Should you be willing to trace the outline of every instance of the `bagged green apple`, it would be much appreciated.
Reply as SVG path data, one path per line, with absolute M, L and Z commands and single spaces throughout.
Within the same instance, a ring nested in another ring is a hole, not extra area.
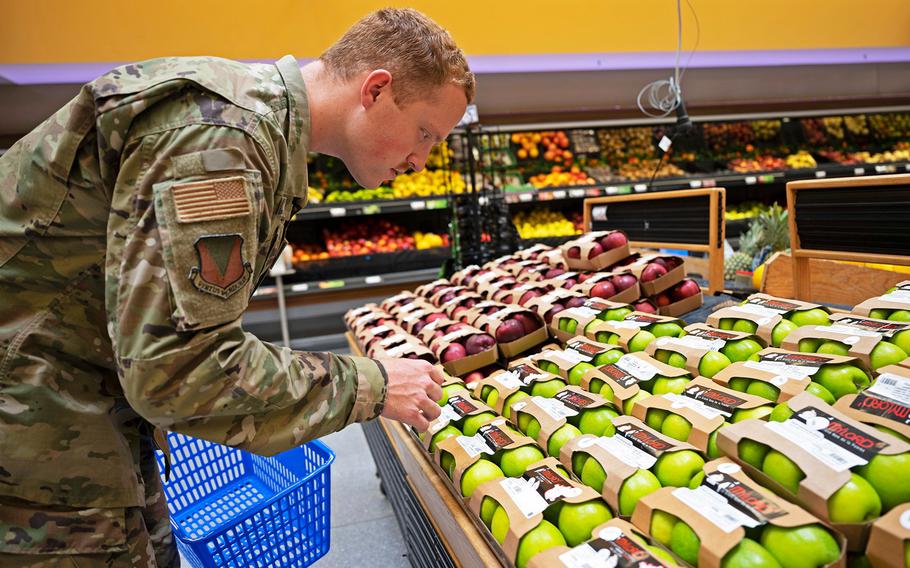
M 740 466 L 725 458 L 706 463 L 689 487 L 665 488 L 643 497 L 631 520 L 635 526 L 648 532 L 651 539 L 664 547 L 688 565 L 699 568 L 737 568 L 744 567 L 779 568 L 815 568 L 844 566 L 845 542 L 843 536 L 828 528 L 815 516 L 767 490 L 746 474 Z
M 594 322 L 607 320 L 620 321 L 633 312 L 631 305 L 603 300 L 595 298 L 585 299 L 581 305 L 565 309 L 555 315 L 550 325 L 550 329 L 553 335 L 562 342 L 568 341 L 569 339 L 578 335 L 584 335 L 588 326 Z
M 906 442 L 910 442 L 910 369 L 897 366 L 889 366 L 879 369 L 880 373 L 872 385 L 857 394 L 851 394 L 840 398 L 834 406 L 843 413 L 851 418 L 872 426 L 879 430 L 892 435 Z
M 599 366 L 605 365 L 616 361 L 624 354 L 623 350 L 616 346 L 601 343 L 579 336 L 569 339 L 564 350 L 558 350 L 552 349 L 543 351 L 530 357 L 534 364 L 544 370 L 563 377 L 572 385 L 580 385 L 584 377 Z
M 534 439 L 546 452 L 550 457 L 559 457 L 562 446 L 571 439 L 583 435 L 577 427 L 570 423 L 569 418 L 574 418 L 580 415 L 578 411 L 555 398 L 545 398 L 533 395 L 531 398 L 512 403 L 510 421 L 515 424 L 520 432 Z
M 906 366 L 910 363 L 908 352 L 910 352 L 910 323 L 873 319 L 850 314 L 835 314 L 830 317 L 830 326 L 808 326 L 795 331 L 784 340 L 781 347 L 795 351 L 834 354 L 855 357 L 860 360 L 865 368 L 873 372 L 884 366 L 899 364 Z
M 648 345 L 657 337 L 679 337 L 686 334 L 683 329 L 685 322 L 675 318 L 645 313 L 636 311 L 626 315 L 621 321 L 598 321 L 588 324 L 585 329 L 585 336 L 603 343 L 618 345 L 628 352 L 644 351 Z
M 852 419 L 808 393 L 802 393 L 776 408 L 770 422 L 746 421 L 723 428 L 718 438 L 719 448 L 746 468 L 749 474 L 761 483 L 807 509 L 845 535 L 851 552 L 863 550 L 868 534 L 868 524 L 893 507 L 910 500 L 910 484 L 898 482 L 910 478 L 910 444 Z
M 897 507 L 873 523 L 870 532 L 869 540 L 866 550 L 866 555 L 875 568 L 910 568 L 910 502 Z
M 570 479 L 568 474 L 554 458 L 547 459 L 529 466 L 521 477 L 499 479 L 484 483 L 471 497 L 468 506 L 489 529 L 494 540 L 500 544 L 506 560 L 519 568 L 526 568 L 534 556 L 554 546 L 575 546 L 591 538 L 594 529 L 613 517 L 612 512 L 593 490 Z
M 623 416 L 614 420 L 615 433 L 611 436 L 597 436 L 585 435 L 570 441 L 563 447 L 560 459 L 586 485 L 600 492 L 607 503 L 622 516 L 630 516 L 639 500 L 644 496 L 666 485 L 687 486 L 704 463 L 702 456 L 689 444 L 666 437 L 651 429 L 633 417 Z
M 506 418 L 511 418 L 511 407 L 513 403 L 523 400 L 532 396 L 542 396 L 546 398 L 552 398 L 559 391 L 566 386 L 566 382 L 557 376 L 542 370 L 528 363 L 519 363 L 507 369 L 497 371 L 476 383 L 474 391 L 475 398 L 485 401 L 487 405 Z
M 669 365 L 685 369 L 691 373 L 710 378 L 732 363 L 721 351 L 723 340 L 717 339 L 711 340 L 700 337 L 685 337 L 658 337 L 648 345 L 646 352 L 654 358 Z
M 758 335 L 767 344 L 774 347 L 779 347 L 786 336 L 796 328 L 809 325 L 827 325 L 829 312 L 826 308 L 820 305 L 796 300 L 784 299 L 762 294 L 754 294 L 740 305 L 721 309 L 714 312 L 707 318 L 707 324 L 718 329 L 725 330 L 740 331 Z
M 768 419 L 773 410 L 772 404 L 764 398 L 734 391 L 723 387 L 704 377 L 697 377 L 688 383 L 681 394 L 668 393 L 640 399 L 632 405 L 632 415 L 666 436 L 690 443 L 706 456 L 712 459 L 722 456 L 717 445 L 717 437 L 720 430 L 731 423 L 749 419 Z
M 646 536 L 629 523 L 621 519 L 615 518 L 593 529 L 591 539 L 572 548 L 557 546 L 536 555 L 528 564 L 528 568 L 591 568 L 598 567 L 653 568 L 662 567 L 671 568 L 680 566 L 666 551 L 650 544 Z
M 572 270 L 578 270 L 599 271 L 612 265 L 629 256 L 630 252 L 628 240 L 624 232 L 620 231 L 604 231 L 587 233 L 576 239 L 564 243 L 560 248 L 568 266 Z
M 732 362 L 745 361 L 752 355 L 767 347 L 767 343 L 758 336 L 744 332 L 719 330 L 703 323 L 696 323 L 683 328 L 687 336 L 696 337 L 715 342 L 721 352 Z
M 606 399 L 611 401 L 627 415 L 631 413 L 632 406 L 636 401 L 654 394 L 681 393 L 685 387 L 694 377 L 685 370 L 662 363 L 642 352 L 637 352 L 621 356 L 615 363 L 601 366 L 585 375 L 582 379 L 581 387 L 591 392 L 596 392 Z
M 855 306 L 852 312 L 858 315 L 876 319 L 903 322 L 910 322 L 910 281 L 904 281 L 881 296 L 871 298 Z
M 807 392 L 832 405 L 837 398 L 860 390 L 870 383 L 870 377 L 859 365 L 858 359 L 836 355 L 798 353 L 774 348 L 769 348 L 752 355 L 749 361 L 735 363 L 724 369 L 713 377 L 714 381 L 733 390 L 759 396 L 773 402 L 784 402 L 803 392 Z

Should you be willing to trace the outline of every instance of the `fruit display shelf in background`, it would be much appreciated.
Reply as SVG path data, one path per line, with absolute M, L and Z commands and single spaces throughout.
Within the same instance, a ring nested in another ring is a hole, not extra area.
M 566 236 L 582 233 L 562 212 L 540 207 L 530 210 L 520 211 L 514 215 L 512 220 L 521 238 L 526 239 Z
M 447 244 L 448 236 L 434 235 L 426 233 L 413 232 L 387 219 L 370 219 L 355 221 L 345 221 L 339 227 L 330 229 L 326 228 L 323 232 L 327 252 L 329 257 L 339 257 L 377 253 L 383 253 L 422 248 L 430 248 L 428 243 L 441 241 L 443 247 Z
M 419 172 L 401 174 L 392 182 L 391 187 L 383 186 L 373 189 L 360 189 L 353 191 L 343 190 L 330 193 L 325 198 L 325 202 L 345 202 L 368 201 L 390 199 L 400 199 L 412 197 L 424 197 L 442 195 L 450 193 L 460 194 L 465 191 L 465 182 L 460 173 L 446 170 L 427 170 Z
M 558 187 L 582 185 L 592 185 L 597 183 L 595 179 L 590 177 L 586 171 L 575 165 L 563 167 L 558 165 L 553 165 L 548 173 L 543 173 L 530 177 L 529 181 L 535 188 Z

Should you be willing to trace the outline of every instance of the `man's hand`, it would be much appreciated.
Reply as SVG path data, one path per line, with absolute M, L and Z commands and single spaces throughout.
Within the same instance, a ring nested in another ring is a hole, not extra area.
M 388 377 L 388 383 L 386 399 L 381 416 L 406 423 L 423 432 L 428 428 L 430 422 L 440 416 L 441 410 L 436 401 L 442 397 L 441 385 L 446 378 L 441 370 L 427 361 L 412 359 L 379 359 L 378 361 L 384 368 Z

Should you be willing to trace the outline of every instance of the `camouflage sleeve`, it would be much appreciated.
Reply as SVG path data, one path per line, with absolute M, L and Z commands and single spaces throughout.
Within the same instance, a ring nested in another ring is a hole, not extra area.
M 109 225 L 106 267 L 106 303 L 120 380 L 127 399 L 136 411 L 156 426 L 263 454 L 273 454 L 340 429 L 353 422 L 371 419 L 381 413 L 388 381 L 382 366 L 371 359 L 322 353 L 297 352 L 266 343 L 243 331 L 240 321 L 259 275 L 276 247 L 283 247 L 280 207 L 280 156 L 268 137 L 226 126 L 192 124 L 135 137 L 126 146 L 115 190 Z

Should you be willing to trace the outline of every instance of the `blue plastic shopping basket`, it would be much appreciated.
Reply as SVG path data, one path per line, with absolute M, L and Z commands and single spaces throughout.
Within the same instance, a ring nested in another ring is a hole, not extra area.
M 165 490 L 171 515 L 171 524 L 181 553 L 197 568 L 307 567 L 328 552 L 330 543 L 330 466 L 336 456 L 325 444 L 315 441 L 272 457 L 260 457 L 247 452 L 170 432 L 168 438 L 172 459 L 170 482 L 165 481 Z M 163 454 L 156 452 L 163 479 Z

